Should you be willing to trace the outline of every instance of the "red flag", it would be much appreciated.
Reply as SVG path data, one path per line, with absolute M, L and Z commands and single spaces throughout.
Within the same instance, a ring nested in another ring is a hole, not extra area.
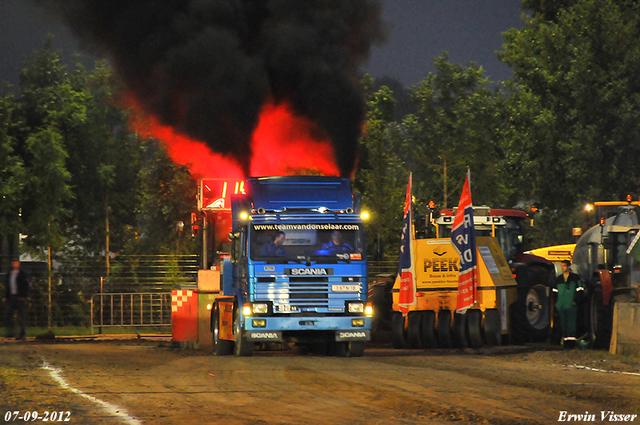
M 453 245 L 460 257 L 459 279 L 456 312 L 463 313 L 472 305 L 477 301 L 477 261 L 473 209 L 470 188 L 470 172 L 468 171 L 464 186 L 453 223 L 451 237 Z
M 404 210 L 403 228 L 401 240 L 400 253 L 398 272 L 396 279 L 396 285 L 399 281 L 399 307 L 404 316 L 410 311 L 407 307 L 418 304 L 415 295 L 416 291 L 415 268 L 413 250 L 412 211 L 411 207 L 412 203 L 411 189 L 412 183 L 412 175 L 410 174 Z

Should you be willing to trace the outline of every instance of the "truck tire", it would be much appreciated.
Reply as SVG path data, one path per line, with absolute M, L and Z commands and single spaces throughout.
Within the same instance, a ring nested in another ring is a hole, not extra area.
M 590 315 L 590 333 L 592 345 L 595 349 L 609 349 L 612 331 L 613 321 L 613 310 L 611 304 L 613 301 L 612 299 L 609 306 L 604 306 L 603 301 L 602 286 L 598 282 L 594 287 L 590 299 L 589 307 Z
M 212 311 L 212 315 L 211 318 L 212 322 L 213 342 L 213 351 L 214 355 L 218 356 L 231 355 L 233 352 L 233 341 L 219 339 L 220 329 L 220 323 L 219 304 L 214 302 L 214 307 Z
M 422 311 L 410 311 L 407 316 L 407 348 L 414 349 L 422 348 L 423 345 L 422 340 L 423 329 L 422 328 Z
M 453 346 L 451 334 L 451 311 L 447 309 L 443 309 L 438 311 L 437 335 L 438 337 L 438 346 L 441 348 L 452 348 Z
M 392 334 L 393 348 L 398 349 L 402 349 L 406 348 L 406 341 L 404 329 L 404 325 L 405 319 L 401 312 L 394 312 L 392 315 L 391 328 L 392 326 Z
M 363 356 L 366 346 L 366 342 L 362 341 L 345 341 L 341 342 L 336 342 L 335 349 L 335 355 L 338 357 L 359 357 Z
M 422 312 L 423 326 L 422 325 L 423 337 L 423 348 L 438 348 L 438 342 L 435 325 L 436 323 L 436 317 L 435 312 L 431 310 L 426 311 Z
M 523 345 L 530 340 L 529 325 L 526 316 L 526 308 L 523 302 L 515 301 L 509 307 L 509 343 L 513 345 Z
M 366 343 L 363 341 L 351 341 L 348 343 L 347 352 L 347 357 L 359 357 L 363 356 L 365 349 Z
M 377 284 L 371 289 L 370 298 L 373 308 L 374 313 L 372 327 L 372 332 L 385 331 L 390 330 L 390 315 L 392 311 L 392 302 L 390 298 L 390 294 L 388 294 L 386 285 L 382 284 Z
M 469 341 L 467 331 L 467 314 L 454 313 L 453 330 L 453 339 L 455 348 L 465 349 L 469 347 Z
M 541 265 L 532 265 L 525 267 L 520 267 L 518 271 L 518 302 L 522 303 L 524 307 L 524 316 L 519 314 L 516 316 L 521 322 L 515 325 L 521 328 L 522 335 L 519 337 L 525 342 L 539 342 L 546 341 L 550 334 L 550 306 L 549 293 L 553 280 L 554 273 L 548 268 Z M 525 274 L 522 270 L 526 270 Z
M 247 340 L 246 337 L 245 332 L 240 325 L 240 309 L 236 308 L 234 312 L 234 338 L 235 342 L 234 347 L 234 356 L 252 356 L 255 348 L 255 343 Z
M 483 346 L 482 329 L 482 311 L 478 309 L 469 309 L 467 312 L 467 326 L 469 341 L 469 346 L 472 348 L 480 348 Z
M 500 316 L 498 310 L 494 309 L 488 309 L 485 311 L 484 324 L 484 330 L 486 341 L 488 346 L 501 346 L 501 337 Z

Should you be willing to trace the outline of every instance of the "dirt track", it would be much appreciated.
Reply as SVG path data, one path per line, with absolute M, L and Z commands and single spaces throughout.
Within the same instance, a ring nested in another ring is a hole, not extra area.
M 561 410 L 571 414 L 595 414 L 596 420 L 582 423 L 603 423 L 599 412 L 612 410 L 619 414 L 640 415 L 640 358 L 627 358 L 589 351 L 564 352 L 550 347 L 501 347 L 490 350 L 397 350 L 370 347 L 362 358 L 339 358 L 308 355 L 292 352 L 257 352 L 253 358 L 215 357 L 206 352 L 177 349 L 168 342 L 129 339 L 120 341 L 47 343 L 0 341 L 0 422 L 7 411 L 70 411 L 70 423 L 88 423 L 218 424 L 404 424 L 435 423 L 540 424 L 557 423 Z M 625 373 L 606 373 L 574 366 L 611 370 Z

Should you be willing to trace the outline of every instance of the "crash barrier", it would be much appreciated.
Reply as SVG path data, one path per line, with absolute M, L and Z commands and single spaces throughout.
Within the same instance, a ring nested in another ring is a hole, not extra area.
M 151 293 L 102 293 L 94 294 L 91 298 L 91 333 L 93 336 L 95 327 L 158 327 L 171 326 L 171 292 L 155 292 Z
M 615 303 L 612 334 L 610 346 L 610 353 L 617 354 L 631 355 L 640 353 L 640 304 L 636 303 Z

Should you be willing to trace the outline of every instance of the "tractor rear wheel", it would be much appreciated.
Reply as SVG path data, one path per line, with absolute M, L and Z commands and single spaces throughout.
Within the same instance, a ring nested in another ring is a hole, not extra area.
M 592 346 L 597 349 L 608 349 L 611 338 L 613 322 L 613 310 L 610 305 L 608 306 L 604 305 L 602 288 L 600 284 L 597 284 L 594 288 L 590 298 L 589 308 L 590 316 L 590 334 L 592 342 Z
M 523 308 L 516 308 L 517 314 L 512 318 L 520 322 L 515 324 L 512 320 L 512 325 L 519 329 L 516 333 L 521 333 L 515 338 L 520 342 L 539 342 L 546 341 L 550 334 L 550 308 L 549 291 L 553 281 L 554 273 L 548 268 L 541 265 L 531 265 L 524 267 L 520 267 L 518 271 L 518 303 L 521 303 Z

